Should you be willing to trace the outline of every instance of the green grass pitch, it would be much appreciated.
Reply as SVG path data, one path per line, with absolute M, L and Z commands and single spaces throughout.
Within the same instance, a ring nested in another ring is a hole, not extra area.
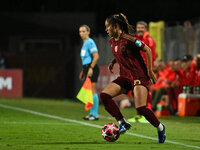
M 115 142 L 108 142 L 103 139 L 101 135 L 101 128 L 108 123 L 114 123 L 118 124 L 104 109 L 101 104 L 99 109 L 100 121 L 85 121 L 81 118 L 89 113 L 84 110 L 84 104 L 80 103 L 75 100 L 73 101 L 46 99 L 27 98 L 19 99 L 10 99 L 0 98 L 0 150 L 185 150 L 193 150 L 200 149 L 200 117 L 184 117 L 172 116 L 159 118 L 166 126 L 166 130 L 167 140 L 165 144 L 157 144 L 157 132 L 155 128 L 149 124 L 132 123 L 132 128 L 125 135 L 121 135 L 119 139 Z M 129 118 L 136 114 L 134 107 L 133 108 L 120 109 L 126 118 Z

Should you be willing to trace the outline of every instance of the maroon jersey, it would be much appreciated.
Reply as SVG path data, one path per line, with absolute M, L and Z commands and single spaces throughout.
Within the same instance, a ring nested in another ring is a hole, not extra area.
M 123 34 L 118 41 L 115 41 L 114 38 L 111 38 L 109 42 L 111 46 L 112 50 L 112 52 L 116 60 L 120 67 L 120 77 L 126 78 L 127 79 L 133 83 L 134 85 L 137 84 L 138 79 L 140 83 L 139 83 L 140 85 L 142 80 L 143 81 L 142 84 L 148 84 L 144 82 L 150 81 L 149 80 L 149 79 L 146 66 L 142 57 L 140 53 L 140 50 L 143 49 L 144 45 L 144 44 L 135 37 L 129 34 Z

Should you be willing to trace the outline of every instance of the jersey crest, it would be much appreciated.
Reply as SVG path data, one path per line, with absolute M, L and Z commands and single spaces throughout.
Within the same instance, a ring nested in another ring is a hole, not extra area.
M 117 51 L 118 45 L 117 47 L 116 45 L 114 49 L 115 51 L 116 53 Z

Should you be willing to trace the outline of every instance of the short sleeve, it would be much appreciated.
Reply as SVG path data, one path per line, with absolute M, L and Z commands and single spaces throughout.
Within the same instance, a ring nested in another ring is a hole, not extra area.
M 90 41 L 89 46 L 89 50 L 91 54 L 95 52 L 99 52 L 98 51 L 96 44 L 95 45 L 94 41 Z

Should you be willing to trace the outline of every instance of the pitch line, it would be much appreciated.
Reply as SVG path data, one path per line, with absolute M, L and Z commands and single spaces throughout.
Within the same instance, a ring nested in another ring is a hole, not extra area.
M 79 125 L 75 123 L 59 123 L 45 122 L 19 122 L 13 121 L 11 122 L 2 122 L 2 124 L 18 124 L 23 125 L 21 124 L 28 125 L 60 125 L 58 126 L 63 125 L 63 126 L 70 125 Z
M 0 103 L 0 107 L 9 109 L 14 110 L 15 110 L 28 113 L 33 114 L 38 116 L 49 117 L 47 118 L 57 119 L 59 120 L 71 122 L 84 125 L 98 128 L 102 128 L 102 126 L 89 123 L 83 122 L 84 121 L 79 121 L 71 119 L 61 117 L 48 114 L 43 113 L 30 110 L 17 107 L 1 104 Z M 200 147 L 199 146 L 184 144 L 185 143 L 176 142 L 167 140 L 164 142 L 173 144 L 178 145 L 179 145 L 192 148 L 200 149 Z M 147 136 L 134 133 L 128 132 L 126 134 L 142 138 L 149 139 L 157 141 L 157 138 L 155 138 Z

